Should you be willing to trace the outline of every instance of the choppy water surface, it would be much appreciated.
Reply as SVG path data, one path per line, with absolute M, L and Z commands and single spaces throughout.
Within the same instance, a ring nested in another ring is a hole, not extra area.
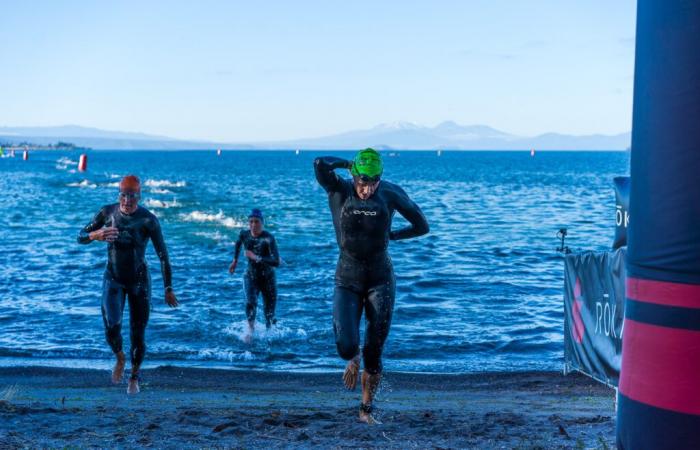
M 106 252 L 104 244 L 77 245 L 76 234 L 102 205 L 116 201 L 118 179 L 129 172 L 139 175 L 144 183 L 142 204 L 159 216 L 172 259 L 175 289 L 182 306 L 172 311 L 164 304 L 158 262 L 150 246 L 147 253 L 154 284 L 153 309 L 147 333 L 147 364 L 176 364 L 278 370 L 325 370 L 343 367 L 335 352 L 331 323 L 331 301 L 337 248 L 325 194 L 313 177 L 314 152 L 225 152 L 218 158 L 214 152 L 94 152 L 89 152 L 89 172 L 76 173 L 78 153 L 32 152 L 28 161 L 17 158 L 0 159 L 0 191 L 2 195 L 0 261 L 0 364 L 107 365 L 112 354 L 104 341 L 100 309 L 100 292 Z M 389 245 L 397 276 L 397 298 L 391 333 L 384 352 L 387 370 L 456 372 L 560 368 L 563 352 L 563 263 L 555 251 L 557 229 L 569 227 L 569 245 L 576 250 L 604 250 L 611 244 L 614 231 L 613 176 L 628 174 L 628 153 L 539 153 L 532 159 L 528 152 L 442 152 L 397 152 L 386 156 L 385 178 L 401 185 L 424 211 L 431 225 L 430 236 Z M 276 236 L 284 263 L 279 272 L 278 327 L 267 334 L 263 326 L 250 346 L 243 341 L 245 322 L 241 271 L 230 277 L 227 272 L 235 239 L 251 206 L 265 211 L 268 229 Z M 123 334 L 128 345 L 128 313 Z M 405 222 L 395 218 L 395 228 Z

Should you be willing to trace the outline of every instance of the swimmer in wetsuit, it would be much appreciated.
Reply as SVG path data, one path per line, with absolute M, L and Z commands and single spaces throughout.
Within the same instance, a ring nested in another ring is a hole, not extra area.
M 380 179 L 383 171 L 380 154 L 371 148 L 358 152 L 353 161 L 332 157 L 319 157 L 314 160 L 315 175 L 320 185 L 326 190 L 340 253 L 336 269 L 333 305 L 333 321 L 337 350 L 342 359 L 349 360 L 343 376 L 345 386 L 349 389 L 355 389 L 360 369 L 359 329 L 361 316 L 364 310 L 366 323 L 365 342 L 361 352 L 364 365 L 364 371 L 361 378 L 362 390 L 362 401 L 359 415 L 361 420 L 370 424 L 378 422 L 372 415 L 372 401 L 381 378 L 382 367 L 381 358 L 382 349 L 389 332 L 395 296 L 395 281 L 392 263 L 387 251 L 389 241 L 412 238 L 428 233 L 429 226 L 425 217 L 420 209 L 399 186 Z M 407 228 L 391 231 L 392 217 L 396 211 L 411 224 Z M 339 177 L 334 169 L 349 169 L 352 175 L 352 181 Z
M 266 325 L 268 329 L 276 323 L 275 312 L 277 297 L 277 290 L 275 272 L 274 268 L 279 266 L 280 260 L 275 239 L 273 235 L 263 229 L 264 219 L 262 213 L 259 209 L 253 209 L 249 216 L 249 230 L 242 230 L 235 245 L 234 258 L 229 268 L 229 273 L 233 273 L 238 263 L 241 248 L 245 248 L 245 255 L 248 259 L 248 265 L 244 277 L 244 286 L 246 297 L 246 315 L 250 331 L 245 340 L 249 342 L 253 335 L 255 322 L 258 294 L 262 293 Z
M 151 289 L 150 277 L 145 260 L 146 245 L 150 239 L 160 260 L 165 292 L 165 301 L 171 307 L 177 307 L 178 303 L 171 285 L 171 269 L 166 248 L 158 219 L 146 209 L 138 206 L 140 195 L 140 180 L 136 177 L 130 174 L 120 181 L 119 203 L 104 206 L 96 215 L 93 220 L 79 232 L 78 243 L 87 244 L 95 240 L 107 242 L 108 260 L 103 280 L 102 305 L 102 314 L 107 342 L 116 356 L 117 360 L 112 373 L 112 382 L 116 384 L 122 381 L 125 364 L 125 357 L 122 347 L 121 325 L 125 301 L 128 297 L 130 320 L 131 358 L 132 368 L 127 390 L 129 394 L 139 393 L 139 370 L 145 354 L 145 329 L 149 318 Z

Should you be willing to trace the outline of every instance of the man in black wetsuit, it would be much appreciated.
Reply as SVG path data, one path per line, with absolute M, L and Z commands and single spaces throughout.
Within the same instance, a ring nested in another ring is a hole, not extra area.
M 377 421 L 372 415 L 372 401 L 381 378 L 381 353 L 390 328 L 395 294 L 395 281 L 392 263 L 387 251 L 389 241 L 411 238 L 428 233 L 429 226 L 425 217 L 420 209 L 399 186 L 380 179 L 384 168 L 379 153 L 372 149 L 366 149 L 359 152 L 351 162 L 335 157 L 318 157 L 314 162 L 315 174 L 319 183 L 327 192 L 337 241 L 340 251 L 335 277 L 333 320 L 337 350 L 342 359 L 349 360 L 343 376 L 345 386 L 349 389 L 355 389 L 360 368 L 359 329 L 361 316 L 364 309 L 366 324 L 365 343 L 362 349 L 364 368 L 361 379 L 362 387 L 362 402 L 360 408 L 360 420 L 371 424 Z M 390 230 L 394 212 L 398 212 L 411 224 L 406 228 L 394 231 Z M 342 168 L 351 170 L 352 181 L 339 177 L 333 170 Z
M 103 281 L 102 304 L 102 313 L 107 341 L 115 355 L 117 360 L 112 373 L 112 382 L 116 384 L 122 381 L 125 363 L 125 357 L 122 347 L 121 325 L 125 301 L 128 297 L 130 320 L 131 358 L 132 368 L 127 390 L 129 394 L 139 393 L 139 370 L 145 354 L 145 329 L 149 318 L 151 289 L 150 277 L 145 260 L 146 246 L 150 238 L 160 260 L 165 292 L 165 301 L 171 307 L 177 307 L 178 303 L 171 285 L 171 269 L 166 248 L 158 219 L 146 209 L 138 206 L 140 195 L 140 182 L 137 177 L 130 175 L 123 178 L 120 183 L 119 203 L 103 206 L 91 222 L 79 232 L 78 243 L 87 244 L 95 240 L 108 242 L 108 261 Z
M 254 331 L 258 294 L 261 293 L 263 298 L 265 319 L 268 330 L 276 322 L 275 311 L 277 296 L 277 290 L 275 272 L 274 268 L 279 266 L 280 260 L 275 239 L 273 235 L 267 231 L 263 230 L 264 217 L 259 209 L 253 209 L 249 216 L 249 230 L 242 230 L 235 245 L 234 258 L 229 268 L 229 273 L 233 273 L 238 263 L 241 247 L 245 248 L 245 255 L 248 259 L 248 265 L 244 277 L 244 287 L 246 295 L 246 315 L 249 327 L 249 334 L 245 337 L 248 342 L 252 339 Z

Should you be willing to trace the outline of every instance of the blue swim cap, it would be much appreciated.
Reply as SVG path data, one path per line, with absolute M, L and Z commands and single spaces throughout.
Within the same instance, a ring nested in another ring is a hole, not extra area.
M 250 213 L 248 217 L 249 218 L 258 218 L 259 220 L 264 222 L 263 214 L 262 213 L 260 209 L 254 208 L 253 208 Z

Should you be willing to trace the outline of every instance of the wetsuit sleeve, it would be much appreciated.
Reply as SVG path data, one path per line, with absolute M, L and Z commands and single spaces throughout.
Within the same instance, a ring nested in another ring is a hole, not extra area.
M 410 226 L 394 231 L 390 231 L 389 236 L 390 240 L 397 240 L 406 239 L 423 235 L 429 233 L 429 225 L 423 213 L 416 203 L 412 201 L 402 189 L 396 186 L 395 191 L 394 207 L 410 224 Z
M 328 192 L 339 191 L 342 184 L 342 180 L 334 171 L 335 169 L 344 168 L 351 168 L 352 162 L 340 158 L 329 156 L 324 157 L 319 157 L 314 160 L 314 167 L 316 178 L 320 185 Z
M 78 243 L 83 244 L 88 244 L 93 241 L 91 241 L 89 235 L 90 233 L 99 229 L 103 227 L 106 221 L 106 212 L 104 206 L 95 216 L 91 222 L 81 229 L 78 235 Z
M 275 238 L 270 234 L 270 240 L 269 244 L 270 256 L 260 257 L 260 262 L 261 262 L 273 267 L 278 267 L 280 263 L 280 260 Z
M 172 273 L 167 248 L 165 244 L 161 228 L 157 218 L 153 217 L 152 219 L 151 238 L 154 248 L 161 264 L 161 269 L 164 287 L 165 289 L 172 288 Z
M 238 260 L 243 242 L 243 233 L 242 231 L 239 235 L 238 239 L 235 244 L 234 253 L 234 260 Z

